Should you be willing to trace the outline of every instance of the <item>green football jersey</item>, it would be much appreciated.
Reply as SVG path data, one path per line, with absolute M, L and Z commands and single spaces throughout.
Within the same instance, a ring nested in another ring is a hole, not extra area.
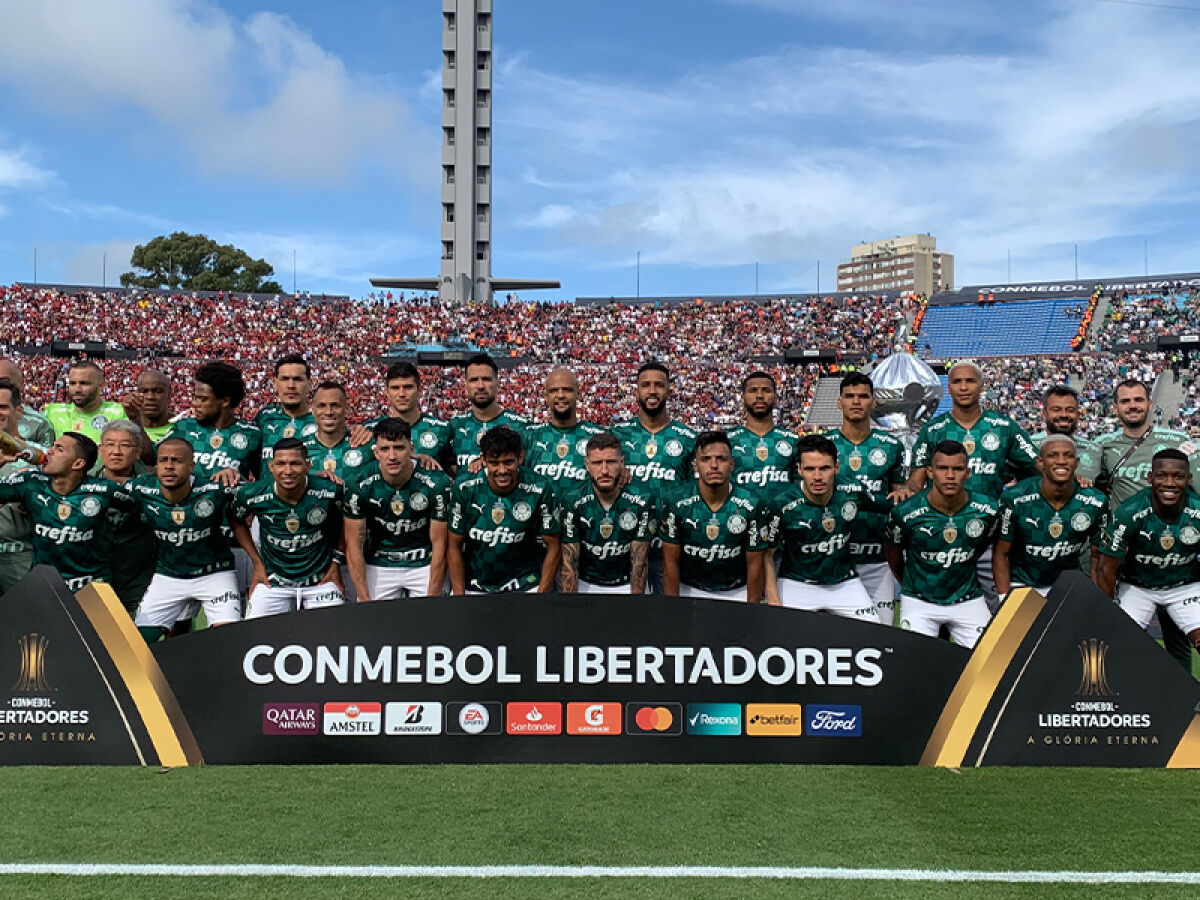
M 462 546 L 468 589 L 488 593 L 528 590 L 539 585 L 545 552 L 539 537 L 561 534 L 560 515 L 550 488 L 540 480 L 522 478 L 511 493 L 501 496 L 492 491 L 484 472 L 456 482 L 452 492 L 448 524 L 450 533 L 465 537 Z
M 52 445 L 55 439 L 55 431 L 53 426 L 47 418 L 39 412 L 28 406 L 23 406 L 21 418 L 18 424 L 18 432 L 21 438 L 27 442 L 31 442 L 44 449 Z
M 526 419 L 504 408 L 498 416 L 486 422 L 480 420 L 471 411 L 453 417 L 449 423 L 454 460 L 457 467 L 456 478 L 464 479 L 470 476 L 466 466 L 480 455 L 479 440 L 482 435 L 493 428 L 507 426 L 523 438 L 528 425 Z
M 441 419 L 422 413 L 416 422 L 410 425 L 410 431 L 415 454 L 423 454 L 432 457 L 448 472 L 453 466 L 455 460 L 449 424 Z M 377 417 L 366 422 L 366 427 L 373 429 L 385 417 Z
M 347 488 L 357 482 L 365 473 L 370 465 L 376 461 L 370 444 L 355 448 L 350 446 L 350 441 L 348 433 L 334 447 L 328 447 L 320 441 L 317 432 L 303 438 L 313 472 L 324 472 L 338 477 L 346 484 Z
M 694 481 L 693 462 L 697 432 L 674 419 L 657 432 L 651 432 L 642 425 L 638 418 L 614 424 L 611 431 L 621 442 L 626 464 L 631 476 L 631 482 L 653 503 L 650 525 L 652 539 L 657 547 L 657 536 L 665 509 L 665 501 L 676 491 Z
M 985 409 L 979 420 L 968 430 L 955 420 L 949 412 L 936 416 L 921 428 L 912 451 L 912 469 L 929 466 L 934 446 L 945 439 L 961 442 L 967 451 L 970 476 L 966 486 L 969 491 L 982 494 L 991 499 L 998 499 L 1007 478 L 1006 467 L 1012 466 L 1019 479 L 1036 474 L 1035 466 L 1037 451 L 1027 434 L 1013 419 Z
M 868 496 L 855 521 L 851 537 L 851 553 L 857 565 L 884 562 L 883 543 L 887 517 L 894 504 L 887 498 L 893 486 L 905 482 L 904 464 L 905 448 L 900 440 L 882 429 L 872 428 L 867 438 L 860 443 L 854 443 L 837 429 L 827 432 L 826 436 L 832 440 L 838 450 L 839 478 L 857 481 L 865 490 Z
M 747 552 L 768 549 L 758 526 L 761 513 L 756 497 L 745 488 L 733 486 L 724 504 L 714 513 L 701 496 L 698 483 L 692 482 L 665 501 L 660 532 L 663 543 L 681 546 L 680 581 L 697 589 L 715 592 L 733 590 L 747 585 Z
M 57 569 L 74 591 L 92 580 L 107 580 L 111 577 L 109 511 L 113 508 L 129 508 L 131 501 L 125 487 L 108 480 L 87 478 L 71 493 L 62 496 L 51 488 L 51 478 L 37 469 L 27 469 L 0 483 L 0 503 L 19 501 L 33 522 L 33 565 L 50 565 Z
M 774 426 L 766 435 L 760 436 L 743 426 L 737 426 L 728 432 L 735 466 L 732 475 L 733 483 L 751 490 L 762 497 L 770 496 L 774 489 L 793 481 L 795 470 L 798 460 L 796 449 L 798 437 L 793 433 Z
M 1031 586 L 1051 586 L 1063 572 L 1081 570 L 1081 554 L 1098 542 L 1107 513 L 1107 497 L 1095 488 L 1077 488 L 1062 509 L 1055 509 L 1041 493 L 1041 477 L 1032 477 L 1005 492 L 1000 501 L 1000 517 L 997 538 L 1012 544 L 1009 553 L 1012 582 Z
M 1174 522 L 1164 522 L 1153 509 L 1151 488 L 1146 488 L 1119 504 L 1110 516 L 1099 546 L 1100 554 L 1123 559 L 1118 571 L 1119 580 L 1142 588 L 1157 589 L 1180 586 L 1198 581 L 1197 556 L 1200 551 L 1200 497 L 1190 491 L 1186 492 L 1183 510 Z
M 236 420 L 224 429 L 203 425 L 193 418 L 183 418 L 174 423 L 171 435 L 186 439 L 193 447 L 196 477 L 208 478 L 225 469 L 230 468 L 237 470 L 243 478 L 252 479 L 257 475 L 261 445 L 261 432 L 256 426 Z
M 143 427 L 143 429 L 151 441 L 155 445 L 169 435 L 173 431 L 174 422 L 172 421 L 160 426 Z
M 1098 442 L 1072 434 L 1071 438 L 1075 444 L 1078 461 L 1076 478 L 1094 482 L 1100 473 L 1101 465 L 1101 450 Z M 1042 444 L 1048 435 L 1045 431 L 1032 434 L 1030 438 L 1036 449 L 1040 452 Z
M 852 542 L 858 521 L 870 499 L 865 490 L 857 481 L 839 478 L 835 480 L 833 496 L 826 504 L 817 504 L 808 497 L 799 482 L 782 488 L 764 505 L 760 518 L 764 542 L 781 550 L 777 575 L 781 578 L 821 585 L 839 584 L 857 577 Z
M 156 573 L 173 578 L 189 579 L 234 569 L 234 558 L 222 532 L 222 526 L 228 518 L 234 499 L 234 492 L 213 481 L 194 480 L 187 496 L 177 504 L 166 499 L 156 476 L 147 474 L 137 477 L 130 483 L 130 492 L 139 509 L 142 520 L 149 525 L 157 546 Z
M 392 568 L 414 568 L 429 565 L 432 557 L 430 526 L 432 522 L 447 522 L 449 511 L 451 482 L 442 472 L 424 470 L 416 466 L 403 486 L 393 487 L 386 480 L 375 465 L 367 470 L 355 486 L 346 489 L 345 519 L 366 521 L 365 562 L 374 566 Z
M 232 517 L 239 520 L 255 517 L 260 525 L 259 551 L 271 584 L 279 586 L 308 586 L 319 583 L 330 566 L 342 535 L 343 487 L 327 479 L 308 478 L 301 498 L 293 505 L 278 497 L 273 477 L 241 486 L 236 493 Z
M 902 594 L 940 605 L 953 605 L 983 595 L 976 571 L 978 561 L 991 545 L 999 513 L 997 502 L 980 493 L 970 493 L 964 507 L 952 515 L 943 514 L 928 503 L 928 491 L 924 491 L 899 504 L 890 512 L 887 523 L 886 537 L 889 542 L 905 551 L 905 559 Z
M 577 424 L 569 428 L 561 428 L 549 422 L 528 426 L 524 436 L 525 466 L 550 485 L 560 503 L 577 492 L 588 478 L 585 466 L 587 441 L 593 436 L 605 432 L 602 427 L 581 419 Z
M 29 550 L 32 533 L 32 522 L 21 501 L 0 505 L 0 542 L 3 546 L 0 550 L 3 554 L 23 553 Z M 0 466 L 0 483 L 11 478 L 20 472 L 38 468 L 22 458 Z
M 1100 472 L 1101 478 L 1111 478 L 1110 503 L 1114 508 L 1147 487 L 1151 463 L 1155 453 L 1168 448 L 1179 449 L 1187 455 L 1193 480 L 1193 489 L 1200 489 L 1200 448 L 1183 432 L 1162 428 L 1152 427 L 1146 437 L 1126 460 L 1120 460 L 1136 441 L 1119 430 L 1100 437 L 1097 442 L 1101 452 Z
M 591 584 L 607 586 L 629 585 L 631 578 L 631 547 L 634 542 L 649 542 L 652 505 L 636 488 L 628 487 L 620 491 L 610 507 L 606 508 L 597 496 L 592 485 L 588 483 L 566 501 L 563 509 L 562 544 L 580 544 L 578 571 L 580 580 Z
M 273 402 L 262 408 L 255 417 L 254 424 L 261 432 L 261 451 L 262 472 L 266 471 L 266 464 L 271 458 L 274 445 L 281 439 L 291 437 L 303 440 L 316 433 L 317 429 L 314 415 L 311 411 L 295 418 L 287 413 L 279 402 Z
M 43 409 L 43 413 L 53 428 L 55 435 L 59 437 L 68 432 L 78 432 L 87 436 L 99 444 L 103 429 L 112 421 L 124 420 L 128 418 L 122 404 L 112 401 L 103 401 L 96 411 L 86 413 L 79 411 L 72 402 L 48 403 Z

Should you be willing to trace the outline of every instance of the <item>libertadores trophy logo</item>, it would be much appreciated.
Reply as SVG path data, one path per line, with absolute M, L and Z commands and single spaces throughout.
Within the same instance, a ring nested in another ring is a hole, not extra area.
M 1075 694 L 1083 696 L 1112 696 L 1113 692 L 1107 683 L 1107 657 L 1110 644 L 1095 638 L 1089 638 L 1079 643 L 1078 647 L 1081 657 L 1081 680 Z
M 20 666 L 18 677 L 12 688 L 15 693 L 45 693 L 52 690 L 45 674 L 46 654 L 50 641 L 46 636 L 35 633 L 23 635 L 18 641 Z

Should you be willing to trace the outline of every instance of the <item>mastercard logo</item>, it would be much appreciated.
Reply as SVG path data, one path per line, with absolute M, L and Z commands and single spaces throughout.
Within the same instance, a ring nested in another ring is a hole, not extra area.
M 680 735 L 682 731 L 682 706 L 678 703 L 629 703 L 626 712 L 626 733 L 632 735 Z

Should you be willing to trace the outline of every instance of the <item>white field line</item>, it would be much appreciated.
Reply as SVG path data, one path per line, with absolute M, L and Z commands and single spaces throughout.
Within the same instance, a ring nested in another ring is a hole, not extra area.
M 443 866 L 430 865 L 386 866 L 224 864 L 19 863 L 0 863 L 0 875 L 113 876 L 211 877 L 384 878 L 680 878 L 866 881 L 1035 883 L 1058 884 L 1138 884 L 1153 883 L 1200 885 L 1200 872 L 1126 871 L 989 871 L 938 869 L 748 866 L 573 866 L 527 865 Z

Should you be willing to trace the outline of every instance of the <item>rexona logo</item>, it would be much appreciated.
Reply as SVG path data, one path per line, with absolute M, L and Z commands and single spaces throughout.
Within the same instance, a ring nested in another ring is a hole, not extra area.
M 806 735 L 821 737 L 862 737 L 862 713 L 860 705 L 819 705 L 811 704 L 806 708 L 805 725 Z
M 800 704 L 746 704 L 746 734 L 750 736 L 769 736 L 792 737 L 801 736 L 803 732 L 802 708 Z
M 617 703 L 591 703 L 573 702 L 567 704 L 567 718 L 566 725 L 567 733 L 573 735 L 620 735 L 622 728 L 621 705 Z
M 511 735 L 556 735 L 562 733 L 562 705 L 558 702 L 509 702 L 507 706 L 507 733 Z
M 649 703 L 626 703 L 626 733 L 630 735 L 653 735 L 678 736 L 682 734 L 682 724 L 683 712 L 681 703 L 668 702 L 655 704 Z
M 431 702 L 388 702 L 385 707 L 385 733 L 389 735 L 437 735 L 442 733 L 442 703 Z
M 378 702 L 326 702 L 323 709 L 323 734 L 333 736 L 352 736 L 377 735 L 381 734 L 382 718 L 382 705 Z
M 263 735 L 314 735 L 320 732 L 318 721 L 319 704 L 314 703 L 265 703 L 263 709 L 262 731 Z
M 742 716 L 740 704 L 722 703 L 712 703 L 710 704 L 688 704 L 686 713 L 687 729 L 688 735 L 709 736 L 739 736 L 742 732 Z
M 498 702 L 472 702 L 468 703 L 447 703 L 445 720 L 447 734 L 472 735 L 495 735 L 501 733 L 503 717 L 502 705 Z

